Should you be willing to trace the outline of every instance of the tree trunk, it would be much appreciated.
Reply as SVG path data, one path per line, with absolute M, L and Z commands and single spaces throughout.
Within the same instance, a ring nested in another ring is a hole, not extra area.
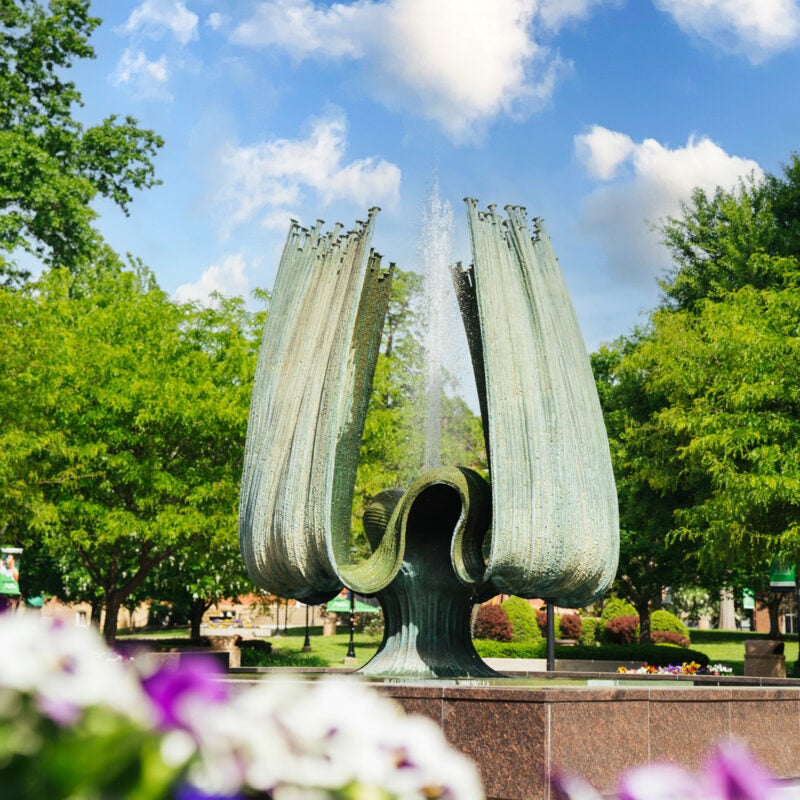
M 113 591 L 106 594 L 105 608 L 106 612 L 103 628 L 103 638 L 109 646 L 113 646 L 116 638 L 118 618 L 119 611 L 121 607 L 123 597 L 120 592 Z
M 645 600 L 635 604 L 639 618 L 639 625 L 640 629 L 638 642 L 642 643 L 651 643 L 650 614 L 650 604 L 649 600 Z
M 771 593 L 767 605 L 769 617 L 769 637 L 776 639 L 782 638 L 779 625 L 779 611 L 782 595 L 775 593 Z
M 103 606 L 103 602 L 101 598 L 96 598 L 91 602 L 90 621 L 94 627 L 99 629 L 102 615 Z
M 724 588 L 720 590 L 720 604 L 718 628 L 721 630 L 736 630 L 734 598 L 732 588 Z
M 200 631 L 203 614 L 211 605 L 210 601 L 199 598 L 193 598 L 189 607 L 190 633 L 191 640 L 197 642 L 200 638 Z

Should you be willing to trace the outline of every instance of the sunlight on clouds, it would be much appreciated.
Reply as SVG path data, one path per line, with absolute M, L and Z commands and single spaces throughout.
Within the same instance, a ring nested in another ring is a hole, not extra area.
M 257 214 L 264 213 L 264 224 L 271 228 L 275 220 L 303 202 L 305 188 L 315 193 L 315 201 L 327 205 L 337 200 L 352 202 L 362 207 L 374 205 L 394 206 L 398 202 L 401 172 L 396 165 L 374 157 L 343 164 L 347 142 L 345 120 L 340 115 L 316 120 L 308 137 L 304 139 L 279 139 L 242 147 L 226 144 L 220 156 L 223 184 L 219 195 L 224 237 L 228 235 L 234 227 L 250 220 Z
M 172 298 L 179 302 L 196 302 L 207 306 L 213 304 L 213 293 L 229 297 L 241 296 L 246 297 L 249 290 L 249 282 L 245 273 L 247 264 L 239 253 L 226 257 L 221 265 L 212 265 L 207 268 L 196 283 L 188 283 L 180 285 L 176 290 Z
M 343 57 L 360 57 L 361 53 L 358 41 L 365 16 L 374 14 L 380 7 L 370 2 L 359 2 L 352 5 L 337 4 L 318 8 L 309 0 L 274 0 L 257 4 L 253 17 L 237 26 L 231 39 L 236 43 L 254 46 L 279 46 L 298 60 L 313 55 L 336 58 Z
M 187 9 L 185 3 L 180 0 L 145 0 L 138 7 L 133 10 L 123 28 L 124 33 L 131 34 L 142 31 L 151 36 L 160 36 L 165 30 L 169 31 L 180 43 L 185 44 L 197 37 L 198 16 Z
M 670 149 L 652 138 L 636 143 L 623 134 L 594 125 L 590 132 L 574 137 L 576 155 L 591 176 L 612 181 L 624 163 L 630 174 L 594 191 L 585 201 L 581 219 L 581 228 L 601 242 L 611 269 L 617 275 L 633 282 L 648 283 L 669 267 L 669 254 L 660 242 L 660 234 L 652 228 L 667 217 L 679 215 L 681 203 L 689 200 L 695 186 L 712 193 L 718 185 L 728 190 L 750 176 L 762 177 L 763 173 L 756 161 L 730 155 L 707 137 L 689 139 L 684 147 Z
M 613 177 L 619 167 L 631 154 L 635 150 L 635 146 L 631 138 L 622 133 L 611 131 L 599 125 L 594 125 L 587 134 L 580 134 L 574 138 L 576 153 L 579 159 L 586 167 L 590 175 L 600 179 L 607 180 Z
M 565 24 L 571 22 L 586 19 L 595 7 L 605 5 L 613 7 L 621 5 L 625 0 L 541 0 L 538 12 L 542 22 L 546 27 L 556 30 Z
M 268 0 L 258 4 L 251 18 L 236 27 L 232 40 L 244 45 L 281 48 L 297 60 L 312 57 L 363 61 L 363 76 L 374 96 L 390 108 L 409 109 L 439 124 L 454 140 L 472 139 L 498 114 L 526 114 L 546 104 L 569 65 L 533 38 L 537 26 L 552 32 L 573 19 L 584 19 L 596 5 L 617 4 L 616 0 L 496 0 L 489 4 L 483 0 L 388 0 L 379 3 L 366 0 L 328 5 L 307 0 Z
M 671 15 L 681 29 L 705 39 L 726 52 L 745 55 L 752 63 L 760 63 L 775 54 L 797 44 L 800 39 L 800 7 L 797 0 L 653 0 L 655 6 Z
M 128 48 L 123 53 L 118 62 L 115 70 L 110 77 L 113 85 L 120 86 L 126 85 L 133 89 L 135 93 L 143 97 L 171 100 L 172 97 L 166 86 L 169 77 L 166 56 L 161 56 L 157 61 L 150 61 L 142 51 Z

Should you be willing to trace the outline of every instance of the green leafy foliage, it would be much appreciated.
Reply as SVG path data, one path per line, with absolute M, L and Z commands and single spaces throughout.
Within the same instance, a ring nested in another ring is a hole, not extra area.
M 507 616 L 512 630 L 512 642 L 519 642 L 536 643 L 542 640 L 542 635 L 538 623 L 536 612 L 527 601 L 520 597 L 510 596 L 501 605 Z
M 670 632 L 678 634 L 688 638 L 690 636 L 688 628 L 677 616 L 663 609 L 659 609 L 651 612 L 651 631 Z
M 581 631 L 578 640 L 578 644 L 584 646 L 592 646 L 597 643 L 598 633 L 602 628 L 602 624 L 600 619 L 593 617 L 581 617 Z
M 127 213 L 134 191 L 155 186 L 153 158 L 164 141 L 152 131 L 139 128 L 135 119 L 113 115 L 88 129 L 76 120 L 74 112 L 83 103 L 76 85 L 64 77 L 75 61 L 95 57 L 89 40 L 100 19 L 89 15 L 89 0 L 51 0 L 47 4 L 33 0 L 3 0 L 0 4 L 0 233 L 0 276 L 0 281 L 11 285 L 27 278 L 29 273 L 17 265 L 17 254 L 24 251 L 43 259 L 44 263 L 78 270 L 95 259 L 101 239 L 92 223 L 97 215 L 90 203 L 99 195 L 110 200 Z
M 57 557 L 66 599 L 85 600 L 106 609 L 105 636 L 114 639 L 118 607 L 135 593 L 158 565 L 169 561 L 171 579 L 181 581 L 181 590 L 205 598 L 235 592 L 237 571 L 230 556 L 236 549 L 238 494 L 250 390 L 258 339 L 256 322 L 239 301 L 220 304 L 215 311 L 173 304 L 141 266 L 125 267 L 108 252 L 104 260 L 77 276 L 56 268 L 19 291 L 0 289 L 0 414 L 0 445 L 6 455 L 0 474 L 0 512 L 7 535 L 33 552 L 46 551 Z M 213 565 L 214 557 L 228 557 L 221 570 Z M 165 591 L 158 599 L 175 601 Z
M 610 597 L 604 604 L 600 618 L 604 625 L 612 619 L 616 617 L 627 616 L 636 616 L 636 609 L 631 603 L 621 598 L 615 597 Z

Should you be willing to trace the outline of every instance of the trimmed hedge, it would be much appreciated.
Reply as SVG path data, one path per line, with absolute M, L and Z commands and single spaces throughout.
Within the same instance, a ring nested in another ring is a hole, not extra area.
M 505 610 L 499 605 L 481 605 L 478 610 L 473 627 L 473 635 L 474 639 L 493 640 L 503 642 L 512 642 L 512 628 Z
M 612 597 L 607 600 L 603 607 L 600 618 L 605 623 L 616 617 L 636 616 L 637 612 L 634 606 L 628 601 L 620 598 Z
M 695 650 L 666 645 L 648 644 L 637 644 L 633 645 L 575 646 L 556 646 L 555 651 L 556 659 L 610 661 L 617 662 L 633 661 L 658 666 L 666 666 L 694 661 L 702 666 L 707 666 L 709 662 L 708 656 Z M 546 642 L 537 645 L 511 642 L 507 643 L 485 640 L 472 642 L 481 658 L 546 658 Z
M 675 615 L 662 609 L 651 612 L 650 619 L 650 631 L 667 632 L 678 634 L 684 637 L 688 640 L 690 636 L 687 626 Z
M 639 616 L 616 616 L 606 622 L 603 637 L 606 643 L 624 645 L 630 645 L 637 641 L 639 632 Z
M 506 613 L 512 630 L 512 642 L 519 642 L 536 643 L 542 641 L 542 635 L 538 623 L 535 609 L 525 600 L 519 597 L 513 596 L 503 602 L 501 606 Z
M 690 647 L 691 642 L 689 637 L 669 631 L 651 631 L 650 637 L 653 643 L 663 643 L 677 645 L 675 646 L 686 648 Z
M 587 646 L 596 644 L 601 627 L 601 619 L 593 617 L 581 617 L 581 632 L 578 640 L 578 644 Z
M 581 634 L 582 628 L 581 618 L 579 614 L 573 613 L 571 614 L 565 614 L 560 617 L 559 624 L 561 636 L 562 638 L 578 640 Z

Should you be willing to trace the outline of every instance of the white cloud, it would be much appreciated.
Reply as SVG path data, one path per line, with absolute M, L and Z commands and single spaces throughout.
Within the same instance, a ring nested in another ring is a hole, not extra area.
M 303 139 L 277 139 L 248 146 L 225 145 L 222 149 L 219 164 L 223 178 L 218 197 L 224 224 L 223 234 L 227 236 L 232 228 L 262 213 L 264 225 L 271 227 L 304 200 L 304 190 L 311 190 L 323 206 L 338 200 L 351 202 L 363 208 L 375 205 L 393 206 L 398 202 L 401 173 L 397 166 L 382 159 L 371 157 L 343 163 L 346 149 L 346 124 L 343 116 L 335 115 L 314 121 L 307 137 Z
M 591 175 L 610 182 L 596 190 L 586 199 L 580 223 L 582 228 L 602 242 L 611 270 L 621 277 L 641 283 L 649 283 L 669 266 L 669 256 L 653 226 L 668 217 L 679 215 L 681 202 L 689 201 L 695 186 L 712 193 L 718 185 L 729 190 L 751 175 L 759 177 L 764 174 L 756 161 L 728 154 L 708 137 L 690 138 L 685 146 L 671 149 L 651 138 L 638 143 L 621 133 L 595 126 L 587 133 L 574 138 L 576 154 Z
M 173 99 L 167 88 L 169 76 L 166 57 L 162 55 L 157 61 L 150 61 L 142 51 L 129 48 L 124 51 L 117 64 L 115 70 L 110 77 L 113 85 L 119 86 L 126 85 L 132 88 L 139 96 L 165 100 Z
M 744 55 L 753 63 L 760 63 L 775 54 L 797 44 L 800 39 L 800 7 L 797 0 L 653 0 L 656 7 L 672 16 L 681 29 L 708 41 L 726 52 Z
M 296 59 L 315 58 L 361 60 L 365 81 L 378 99 L 389 107 L 409 109 L 437 122 L 455 140 L 479 135 L 481 128 L 499 114 L 527 113 L 548 101 L 567 65 L 534 37 L 536 27 L 553 31 L 572 19 L 584 18 L 598 4 L 616 4 L 617 0 L 506 0 L 394 0 L 325 4 L 307 0 L 265 0 L 259 3 L 252 17 L 234 30 L 233 40 L 243 45 L 279 47 Z
M 173 296 L 177 302 L 197 302 L 203 305 L 210 305 L 213 301 L 212 294 L 217 293 L 227 297 L 246 296 L 249 290 L 249 283 L 246 274 L 246 262 L 239 253 L 226 257 L 221 265 L 212 265 L 207 268 L 196 283 L 188 283 L 180 285 L 176 290 Z
M 133 34 L 141 31 L 150 36 L 158 37 L 166 31 L 170 32 L 174 38 L 182 44 L 186 44 L 191 40 L 197 37 L 198 16 L 187 9 L 185 3 L 180 0 L 145 0 L 132 11 L 127 21 L 123 27 L 123 31 L 128 34 Z
M 574 140 L 577 155 L 592 176 L 600 179 L 607 180 L 613 177 L 620 165 L 628 159 L 635 149 L 634 141 L 628 136 L 622 133 L 611 131 L 599 125 L 595 125 L 587 133 L 576 136 Z
M 213 30 L 219 30 L 228 25 L 230 21 L 230 17 L 219 12 L 211 12 L 208 16 L 205 24 Z
M 621 4 L 625 0 L 540 0 L 538 12 L 543 24 L 549 28 L 556 30 L 571 22 L 583 20 L 589 17 L 591 13 L 596 6 L 608 5 L 613 7 Z

